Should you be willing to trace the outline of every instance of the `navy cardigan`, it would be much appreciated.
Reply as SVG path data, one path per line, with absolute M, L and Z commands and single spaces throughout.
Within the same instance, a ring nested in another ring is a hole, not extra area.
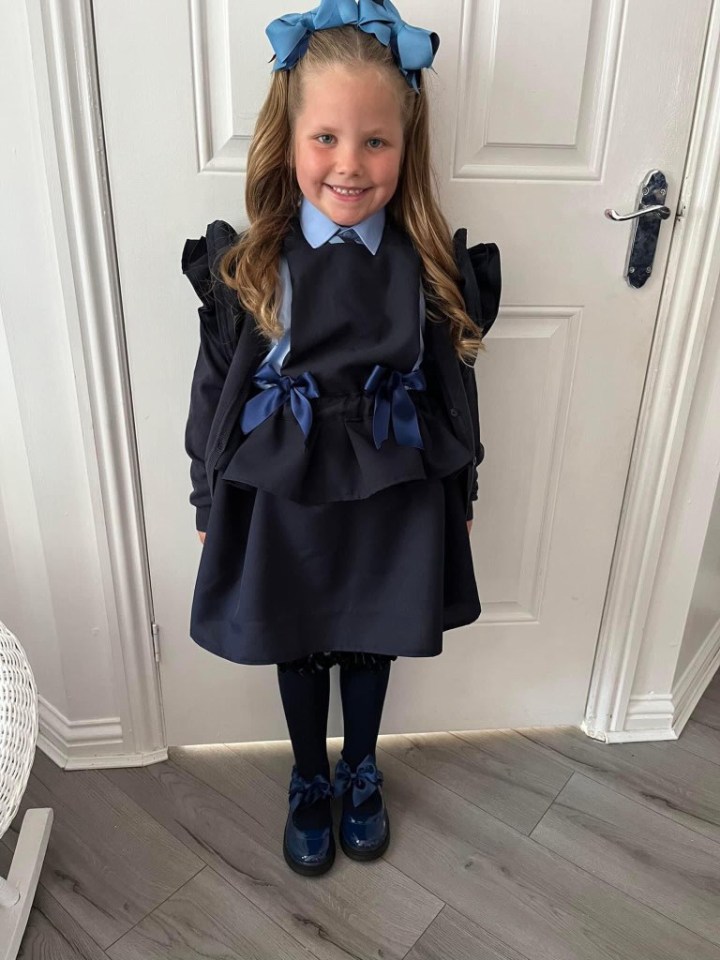
M 255 373 L 268 350 L 268 339 L 258 331 L 253 317 L 243 308 L 234 291 L 221 281 L 215 269 L 220 256 L 237 241 L 238 234 L 227 222 L 217 219 L 209 224 L 203 237 L 185 240 L 180 266 L 199 297 L 200 341 L 190 392 L 190 406 L 185 431 L 185 449 L 190 459 L 191 492 L 188 500 L 196 511 L 196 530 L 206 531 L 217 476 L 231 458 L 240 437 L 239 414 Z M 475 370 L 456 356 L 449 333 L 449 324 L 428 320 L 425 325 L 423 371 L 443 398 L 455 434 L 472 452 L 472 462 L 461 476 L 468 520 L 473 516 L 472 501 L 477 499 L 477 469 L 485 454 L 481 440 Z M 496 243 L 481 243 L 467 249 L 467 229 L 458 229 L 453 238 L 454 255 L 462 278 L 461 288 L 468 313 L 486 334 L 497 316 L 501 291 L 500 254 Z

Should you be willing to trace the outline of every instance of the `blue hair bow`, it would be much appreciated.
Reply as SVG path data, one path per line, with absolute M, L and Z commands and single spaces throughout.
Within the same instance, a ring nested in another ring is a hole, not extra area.
M 431 66 L 440 41 L 436 33 L 406 23 L 390 0 L 322 0 L 319 6 L 305 13 L 290 13 L 273 20 L 265 30 L 275 52 L 273 71 L 292 68 L 307 50 L 310 37 L 315 31 L 353 24 L 365 32 L 372 34 L 383 44 L 390 47 L 400 70 L 415 91 L 419 93 L 418 78 L 420 70 Z

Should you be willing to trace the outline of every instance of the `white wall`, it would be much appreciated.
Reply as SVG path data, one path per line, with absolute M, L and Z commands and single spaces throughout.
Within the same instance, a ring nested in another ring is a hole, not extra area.
M 676 678 L 681 676 L 693 659 L 700 651 L 710 634 L 718 631 L 720 620 L 720 484 L 717 485 L 710 522 L 705 541 L 688 617 L 679 653 Z
M 103 594 L 97 528 L 99 498 L 88 473 L 88 455 L 94 450 L 84 371 L 79 365 L 79 332 L 66 250 L 58 250 L 53 218 L 61 206 L 54 157 L 43 155 L 42 129 L 50 129 L 43 69 L 36 78 L 31 53 L 31 30 L 38 31 L 39 22 L 29 20 L 25 3 L 3 4 L 3 28 L 0 32 L 0 114 L 5 148 L 0 155 L 0 197 L 3 213 L 0 246 L 0 619 L 17 635 L 27 653 L 44 703 L 40 714 L 50 712 L 59 730 L 66 725 L 81 739 L 84 720 L 117 721 L 118 715 L 106 610 L 113 600 Z

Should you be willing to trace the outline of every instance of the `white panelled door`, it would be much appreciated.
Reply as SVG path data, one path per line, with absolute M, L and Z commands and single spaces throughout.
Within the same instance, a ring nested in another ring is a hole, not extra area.
M 447 633 L 440 658 L 397 661 L 393 666 L 381 733 L 578 722 L 582 719 L 667 256 L 674 229 L 711 0 L 541 0 L 533 5 L 516 0 L 400 0 L 406 20 L 438 32 L 442 40 L 431 78 L 435 161 L 443 206 L 452 228 L 467 226 L 469 243 L 496 241 L 502 253 L 504 282 L 501 311 L 476 365 L 485 449 L 472 541 L 483 614 L 477 623 Z M 188 637 L 190 603 L 201 547 L 195 529 L 183 436 L 198 340 L 197 299 L 179 267 L 184 239 L 200 236 L 213 218 L 244 227 L 244 175 L 249 138 L 270 77 L 272 51 L 263 31 L 270 19 L 297 8 L 285 0 L 188 0 L 93 0 L 102 103 L 136 426 L 155 617 L 160 629 L 160 672 L 169 745 L 288 738 L 273 666 L 235 665 L 207 653 Z M 623 277 L 631 224 L 605 218 L 606 207 L 630 213 L 645 174 L 656 168 L 666 173 L 671 217 L 662 223 L 652 277 L 636 290 Z M 328 736 L 342 733 L 335 679 Z

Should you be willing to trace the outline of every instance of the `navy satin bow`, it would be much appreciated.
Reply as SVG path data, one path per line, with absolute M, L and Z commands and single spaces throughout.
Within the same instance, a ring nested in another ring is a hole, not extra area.
M 333 793 L 335 798 L 342 796 L 352 786 L 352 797 L 353 805 L 357 807 L 373 793 L 384 781 L 383 773 L 377 769 L 370 754 L 359 764 L 354 774 L 343 757 L 338 760 L 335 771 Z
M 312 423 L 312 409 L 309 398 L 316 398 L 320 395 L 317 383 L 311 372 L 307 371 L 294 378 L 279 374 L 270 362 L 265 362 L 259 368 L 253 380 L 263 388 L 260 393 L 250 398 L 244 406 L 240 422 L 241 429 L 247 434 L 267 418 L 290 399 L 292 411 L 307 439 Z
M 425 449 L 420 433 L 416 409 L 412 400 L 407 393 L 407 389 L 426 390 L 426 382 L 424 374 L 419 368 L 407 374 L 376 364 L 364 386 L 365 393 L 375 393 L 373 420 L 373 437 L 377 450 L 388 437 L 391 414 L 395 439 L 399 444 Z
M 307 806 L 324 797 L 331 798 L 333 789 L 329 781 L 322 774 L 316 774 L 310 782 L 300 776 L 295 765 L 292 770 L 290 786 L 288 792 L 289 808 L 292 813 L 301 805 Z
M 431 67 L 440 42 L 438 34 L 406 23 L 390 0 L 327 0 L 323 0 L 318 7 L 303 13 L 290 13 L 273 20 L 265 29 L 277 59 L 273 70 L 290 69 L 307 50 L 310 36 L 314 31 L 352 24 L 373 35 L 384 45 L 390 47 L 398 67 L 415 91 L 419 92 L 418 77 L 420 69 Z

